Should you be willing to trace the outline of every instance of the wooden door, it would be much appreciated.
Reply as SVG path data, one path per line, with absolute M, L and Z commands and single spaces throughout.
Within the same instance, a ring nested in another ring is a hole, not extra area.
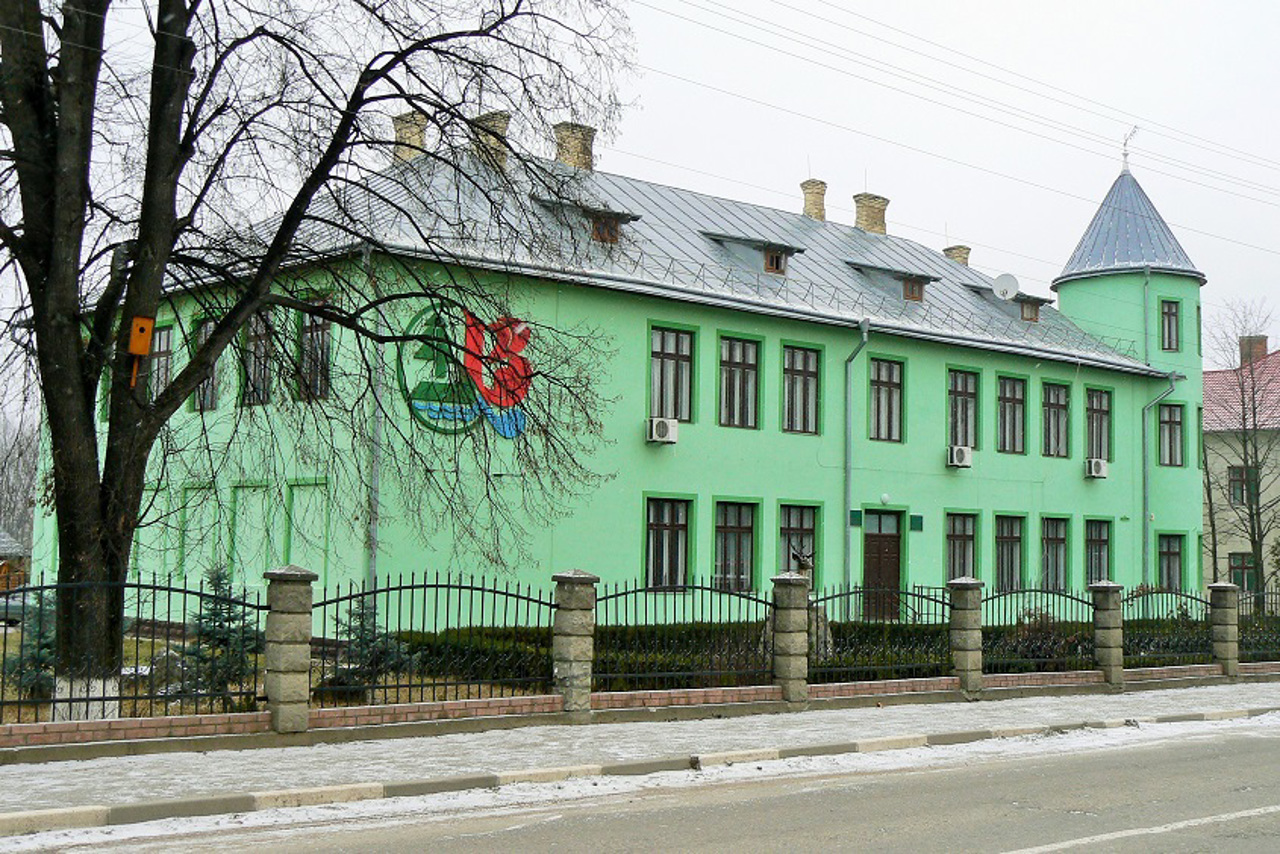
M 901 515 L 894 512 L 868 512 L 865 517 L 864 528 L 864 587 L 867 591 L 863 618 L 881 621 L 898 619 L 899 599 L 895 592 L 900 589 L 901 575 L 901 544 L 900 531 Z

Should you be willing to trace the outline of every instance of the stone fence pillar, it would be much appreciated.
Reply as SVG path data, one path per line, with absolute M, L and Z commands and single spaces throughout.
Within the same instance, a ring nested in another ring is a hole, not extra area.
M 581 713 L 590 711 L 594 648 L 595 613 L 598 577 L 578 569 L 552 575 L 556 585 L 555 596 L 557 608 L 554 619 L 552 645 L 553 675 L 557 691 L 563 696 L 565 712 Z
M 982 659 L 982 594 L 983 582 L 973 577 L 962 577 L 948 582 L 950 601 L 949 633 L 953 672 L 958 679 L 960 690 L 967 694 L 981 693 L 983 686 Z
M 268 608 L 265 637 L 265 687 L 272 728 L 277 733 L 305 732 L 309 724 L 309 710 L 312 622 L 312 586 L 318 575 L 294 564 L 266 572 Z
M 1088 588 L 1092 594 L 1094 641 L 1094 658 L 1097 669 L 1101 671 L 1107 684 L 1120 687 L 1124 682 L 1123 659 L 1123 633 L 1122 586 L 1109 580 L 1092 582 Z
M 1210 599 L 1210 618 L 1214 661 L 1221 667 L 1224 676 L 1235 677 L 1239 675 L 1239 586 L 1229 583 L 1215 583 L 1209 585 Z
M 788 703 L 806 703 L 808 698 L 809 612 L 809 578 L 802 573 L 784 573 L 772 578 L 773 591 L 772 668 L 774 683 L 781 688 L 783 700 Z

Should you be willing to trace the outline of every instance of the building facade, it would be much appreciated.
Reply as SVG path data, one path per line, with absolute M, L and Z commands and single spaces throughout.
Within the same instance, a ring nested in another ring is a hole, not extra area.
M 441 330 L 435 307 L 426 298 L 391 319 L 407 333 L 469 335 L 510 372 L 503 381 L 478 368 L 462 396 L 448 367 L 418 346 L 388 345 L 371 394 L 361 387 L 344 331 L 297 321 L 291 376 L 276 375 L 251 326 L 241 348 L 175 420 L 169 454 L 159 449 L 134 559 L 140 571 L 191 577 L 220 562 L 251 583 L 265 567 L 286 562 L 311 567 L 328 583 L 425 571 L 492 572 L 493 556 L 462 545 L 447 525 L 416 513 L 412 485 L 396 478 L 390 451 L 451 434 L 485 445 L 488 465 L 518 479 L 526 424 L 521 405 L 545 330 L 593 329 L 603 354 L 592 367 L 600 396 L 600 444 L 585 463 L 607 479 L 555 509 L 554 520 L 529 525 L 513 570 L 532 582 L 573 567 L 618 581 L 676 588 L 691 582 L 762 591 L 771 576 L 812 559 L 817 585 L 940 586 L 952 577 L 976 576 L 996 590 L 1038 587 L 1080 590 L 1092 579 L 1193 590 L 1201 584 L 1199 289 L 1204 281 L 1127 169 L 1118 177 L 1056 284 L 1059 305 L 1024 294 L 969 267 L 967 247 L 932 250 L 886 232 L 884 197 L 860 193 L 854 226 L 826 220 L 823 182 L 805 181 L 799 215 L 591 170 L 590 129 L 569 127 L 553 170 L 578 182 L 579 200 L 543 223 L 542 239 L 582 244 L 569 264 L 483 242 L 483 206 L 467 210 L 468 233 L 436 236 L 453 241 L 448 263 L 412 244 L 401 222 L 378 225 L 394 233 L 363 257 L 372 281 L 392 279 L 405 264 L 442 281 L 464 276 L 510 294 L 512 317 L 467 319 L 466 330 Z M 158 320 L 148 376 L 163 384 L 204 328 L 198 300 L 176 294 Z M 335 398 L 376 428 L 376 439 L 307 414 Z M 56 527 L 43 516 L 37 522 L 36 565 L 56 566 Z M 272 414 L 257 434 L 234 416 L 250 407 Z M 433 181 L 429 164 L 412 161 L 395 166 Z M 388 400 L 386 424 L 375 418 L 373 399 Z

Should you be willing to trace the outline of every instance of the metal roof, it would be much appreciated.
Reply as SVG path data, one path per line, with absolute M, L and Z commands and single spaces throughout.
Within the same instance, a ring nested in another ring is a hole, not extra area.
M 1198 271 L 1148 197 L 1126 166 L 1113 184 L 1060 275 L 1053 281 L 1053 288 L 1066 281 L 1110 272 L 1128 272 L 1149 268 L 1153 271 L 1190 275 L 1204 282 L 1206 277 Z
M 20 545 L 17 540 L 12 537 L 2 529 L 0 529 L 0 558 L 25 557 L 30 555 L 30 550 Z
M 1041 311 L 1039 322 L 1023 321 L 1018 304 L 995 297 L 990 277 L 903 237 L 870 233 L 848 225 L 609 173 L 574 170 L 553 162 L 509 166 L 505 180 L 497 180 L 487 165 L 472 159 L 460 169 L 423 157 L 390 168 L 363 187 L 347 189 L 315 206 L 299 235 L 298 256 L 324 255 L 371 246 L 391 252 L 608 288 L 851 327 L 868 318 L 872 329 L 905 336 L 1153 375 L 1159 373 L 1137 359 L 1135 342 L 1092 336 L 1050 307 Z M 617 244 L 594 243 L 585 210 L 622 210 L 637 218 L 622 227 Z M 760 253 L 740 242 L 715 238 L 727 234 L 759 245 L 794 248 L 784 275 L 763 272 Z M 923 302 L 903 300 L 903 275 L 930 280 Z M 547 198 L 551 184 L 557 197 L 573 196 L 575 205 L 529 204 L 530 198 Z

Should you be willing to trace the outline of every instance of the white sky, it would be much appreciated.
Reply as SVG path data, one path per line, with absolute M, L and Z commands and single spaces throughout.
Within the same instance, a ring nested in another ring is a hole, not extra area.
M 1132 143 L 1131 169 L 1208 281 L 1203 293 L 1207 326 L 1229 301 L 1274 299 L 1280 261 L 1280 155 L 1271 143 L 1280 120 L 1274 42 L 1280 23 L 1280 5 L 1263 2 L 1157 2 L 1078 0 L 1057 4 L 986 0 L 873 3 L 848 0 L 629 0 L 640 69 L 627 94 L 635 99 L 615 139 L 598 145 L 598 168 L 798 212 L 801 181 L 812 175 L 828 182 L 828 218 L 852 223 L 852 195 L 865 189 L 890 198 L 889 231 L 939 249 L 954 242 L 973 245 L 972 264 L 987 273 L 1014 272 L 1025 291 L 1045 295 L 1120 169 L 1121 140 L 1134 124 L 1141 128 Z M 1280 344 L 1280 322 L 1267 331 Z

